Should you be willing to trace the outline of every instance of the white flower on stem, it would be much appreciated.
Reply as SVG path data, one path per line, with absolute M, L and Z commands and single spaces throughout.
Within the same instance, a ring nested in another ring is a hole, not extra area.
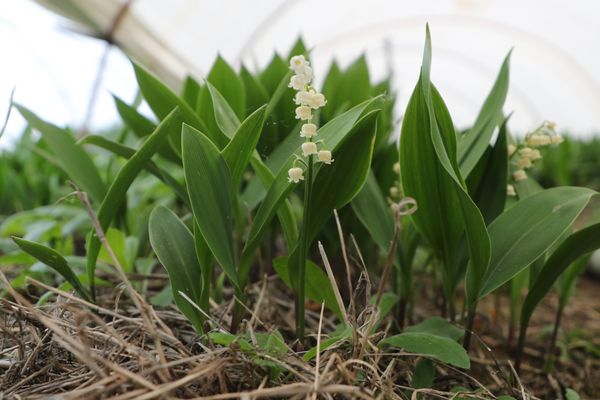
M 332 159 L 332 155 L 331 151 L 327 150 L 320 150 L 318 153 L 318 159 L 319 161 L 324 163 L 325 164 L 331 164 L 334 160 Z
M 532 151 L 532 149 L 528 147 L 524 147 L 518 151 L 519 156 L 526 158 L 530 158 Z
M 517 148 L 516 147 L 514 144 L 509 144 L 507 149 L 508 151 L 508 155 L 509 157 L 513 155 Z
M 302 180 L 304 180 L 303 171 L 303 169 L 298 167 L 293 167 L 288 170 L 288 174 L 289 178 L 288 181 L 291 182 L 297 183 Z
M 537 147 L 547 145 L 551 143 L 551 140 L 549 136 L 543 134 L 539 134 L 535 133 L 528 137 L 526 141 L 529 146 L 532 147 Z
M 317 135 L 317 126 L 311 123 L 307 123 L 302 125 L 300 133 L 300 136 L 309 138 Z
M 312 111 L 310 107 L 306 106 L 298 106 L 295 111 L 296 115 L 296 119 L 306 120 L 310 120 L 312 117 Z
M 550 140 L 552 144 L 559 144 L 563 142 L 564 141 L 563 137 L 559 134 L 555 134 L 551 136 L 550 135 Z
M 517 164 L 520 169 L 524 169 L 529 168 L 532 166 L 532 163 L 530 158 L 520 158 L 517 163 Z
M 309 65 L 309 62 L 305 59 L 304 55 L 295 55 L 297 56 L 293 56 L 290 60 L 290 69 L 291 69 L 295 72 L 301 71 L 305 66 Z
M 531 153 L 529 157 L 532 161 L 537 160 L 542 158 L 540 151 L 536 149 L 535 149 L 531 151 Z
M 314 109 L 317 109 L 326 105 L 326 101 L 324 96 L 323 94 L 312 91 L 308 97 L 306 105 L 307 105 Z
M 296 105 L 308 105 L 309 99 L 311 95 L 311 93 L 305 90 L 300 90 L 302 91 L 297 92 L 295 96 L 294 101 Z
M 520 169 L 513 172 L 513 179 L 514 177 L 515 181 L 519 181 L 527 179 L 527 175 L 525 171 L 522 169 Z
M 311 155 L 319 153 L 318 152 L 316 143 L 312 142 L 306 142 L 301 145 L 304 157 Z
M 311 82 L 312 76 L 311 76 L 307 74 L 298 74 L 292 76 L 288 85 L 288 87 L 290 87 L 294 89 L 295 90 L 302 90 Z
M 400 164 L 401 163 L 398 162 L 394 163 L 393 168 L 394 173 L 399 174 L 400 174 Z
M 556 129 L 556 124 L 555 122 L 547 121 L 544 124 L 545 127 L 553 131 Z
M 514 186 L 510 184 L 508 184 L 507 187 L 507 195 L 511 197 L 512 197 L 516 196 L 516 192 Z

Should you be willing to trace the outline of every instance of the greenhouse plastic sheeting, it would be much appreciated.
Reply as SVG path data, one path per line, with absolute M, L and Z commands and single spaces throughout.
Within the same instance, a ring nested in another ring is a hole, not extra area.
M 266 64 L 274 49 L 285 54 L 300 34 L 311 49 L 311 59 L 316 68 L 317 81 L 334 57 L 344 66 L 364 52 L 373 72 L 372 79 L 379 79 L 391 73 L 399 98 L 398 111 L 403 110 L 418 76 L 426 22 L 430 24 L 433 41 L 433 79 L 447 102 L 459 127 L 471 124 L 496 75 L 503 58 L 512 49 L 510 90 L 505 111 L 515 110 L 511 123 L 513 130 L 523 131 L 534 128 L 545 119 L 556 121 L 559 126 L 586 135 L 600 127 L 600 2 L 596 0 L 574 0 L 567 2 L 555 0 L 437 0 L 419 1 L 397 0 L 343 1 L 303 0 L 226 0 L 214 1 L 192 0 L 137 0 L 130 2 L 111 0 L 40 0 L 39 2 L 79 22 L 95 35 L 104 35 L 114 27 L 113 37 L 129 54 L 151 68 L 176 88 L 187 73 L 201 78 L 219 53 L 236 66 L 243 62 L 251 68 Z

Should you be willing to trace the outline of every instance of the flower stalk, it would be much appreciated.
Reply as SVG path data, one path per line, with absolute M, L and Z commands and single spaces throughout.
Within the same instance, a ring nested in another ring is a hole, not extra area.
M 290 58 L 290 68 L 295 72 L 290 81 L 289 86 L 297 91 L 294 98 L 294 102 L 298 106 L 295 111 L 296 118 L 304 121 L 300 131 L 300 136 L 305 139 L 301 146 L 301 156 L 297 155 L 292 167 L 288 171 L 289 181 L 295 183 L 304 182 L 304 211 L 301 225 L 297 255 L 297 271 L 289 271 L 295 274 L 296 280 L 295 286 L 296 294 L 295 302 L 296 322 L 296 332 L 301 344 L 304 340 L 305 290 L 305 276 L 306 260 L 308 256 L 310 243 L 308 228 L 311 212 L 311 203 L 314 166 L 315 161 L 330 164 L 334 161 L 330 150 L 324 149 L 324 140 L 314 140 L 318 133 L 318 127 L 313 122 L 313 111 L 325 106 L 326 102 L 324 95 L 318 92 L 311 85 L 313 74 L 309 63 L 302 54 Z M 305 170 L 301 167 L 306 168 L 306 178 L 304 174 Z

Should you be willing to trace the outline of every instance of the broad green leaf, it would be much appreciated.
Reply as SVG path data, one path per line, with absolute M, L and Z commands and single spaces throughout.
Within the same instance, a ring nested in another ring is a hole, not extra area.
M 125 200 L 128 189 L 140 172 L 148 163 L 168 137 L 173 134 L 173 131 L 180 129 L 182 122 L 178 107 L 176 108 L 159 124 L 157 128 L 142 145 L 138 151 L 123 165 L 109 189 L 100 206 L 97 216 L 99 222 L 102 229 L 106 231 L 113 219 Z M 88 278 L 93 289 L 94 283 L 96 262 L 101 245 L 100 240 L 94 230 L 88 238 L 87 255 L 87 266 Z
M 207 82 L 211 84 L 219 92 L 234 111 L 238 119 L 240 120 L 244 118 L 246 114 L 246 91 L 242 80 L 227 62 L 219 55 L 215 61 L 207 77 Z
M 431 55 L 431 45 L 429 31 L 427 27 L 426 41 L 420 78 L 407 107 L 402 127 L 400 149 L 401 174 L 405 195 L 412 197 L 417 201 L 418 211 L 411 216 L 417 228 L 442 262 L 446 295 L 452 297 L 460 276 L 459 265 L 459 251 L 463 236 L 466 232 L 471 263 L 467 288 L 467 295 L 470 299 L 478 287 L 489 261 L 490 246 L 487 231 L 481 214 L 466 191 L 456 160 L 456 148 L 454 127 L 447 109 L 441 97 L 430 81 Z
M 203 129 L 203 124 L 190 106 L 184 100 L 180 98 L 170 89 L 151 73 L 139 64 L 133 63 L 134 70 L 141 93 L 148 104 L 157 117 L 162 120 L 168 116 L 174 108 L 178 107 L 184 120 L 189 124 L 199 129 Z
M 97 146 L 111 152 L 116 155 L 128 159 L 135 155 L 136 150 L 108 139 L 103 136 L 95 135 L 88 135 L 78 142 L 80 144 L 89 144 Z M 147 171 L 172 188 L 182 202 L 189 204 L 188 196 L 185 187 L 181 184 L 170 174 L 166 170 L 159 168 L 151 159 L 145 167 Z
M 372 111 L 358 121 L 334 153 L 334 162 L 330 165 L 324 165 L 319 168 L 314 179 L 310 202 L 313 205 L 308 222 L 308 235 L 310 244 L 335 209 L 340 209 L 352 200 L 361 189 L 367 178 L 371 164 L 378 111 Z M 327 140 L 328 146 L 331 141 Z
M 357 217 L 369 233 L 374 242 L 384 251 L 389 251 L 394 233 L 394 217 L 380 189 L 373 171 L 370 172 L 362 189 L 355 197 L 352 202 L 352 207 Z
M 567 388 L 566 391 L 566 400 L 580 400 L 580 397 L 578 393 L 574 390 L 570 388 Z
M 69 282 L 79 295 L 84 299 L 91 302 L 91 297 L 89 293 L 75 274 L 65 258 L 61 256 L 58 252 L 48 247 L 35 242 L 30 241 L 13 236 L 12 238 L 17 245 L 25 252 L 34 257 L 41 262 L 57 271 L 67 282 Z
M 427 333 L 442 337 L 446 337 L 454 341 L 457 341 L 464 336 L 464 330 L 444 319 L 440 317 L 432 317 L 425 320 L 420 323 L 406 328 L 405 332 Z
M 156 124 L 151 121 L 140 113 L 133 107 L 129 105 L 117 96 L 113 95 L 113 97 L 117 111 L 125 123 L 137 137 L 142 138 L 147 136 L 153 132 L 156 128 Z
M 416 389 L 423 388 L 428 388 L 432 387 L 435 376 L 436 369 L 431 360 L 425 358 L 418 361 L 414 368 L 413 375 L 411 382 L 411 387 Z
M 407 332 L 384 339 L 380 343 L 403 349 L 410 352 L 433 358 L 448 364 L 467 369 L 471 367 L 469 357 L 464 348 L 455 341 L 446 337 L 434 335 L 429 333 L 419 332 Z
M 196 109 L 196 105 L 198 98 L 198 94 L 201 88 L 201 87 L 197 80 L 190 76 L 187 76 L 184 82 L 181 96 L 186 103 L 193 109 Z
M 561 274 L 574 262 L 580 257 L 597 249 L 600 248 L 600 224 L 595 224 L 572 234 L 564 240 L 546 261 L 544 265 L 527 296 L 523 304 L 521 314 L 521 330 L 525 332 L 532 314 L 537 306 L 550 290 Z
M 518 202 L 502 214 L 489 225 L 489 232 L 492 243 L 492 255 L 489 267 L 485 275 L 478 298 L 482 297 L 499 287 L 533 262 L 548 250 L 570 226 L 596 192 L 586 188 L 570 187 L 559 187 L 540 192 Z
M 248 117 L 237 129 L 228 145 L 223 149 L 222 154 L 231 172 L 232 180 L 232 187 L 237 191 L 242 180 L 243 174 L 254 151 L 257 143 L 262 131 L 264 123 L 266 106 L 263 106 Z
M 126 273 L 130 273 L 133 272 L 133 262 L 128 255 L 126 239 L 124 233 L 117 229 L 113 228 L 110 228 L 105 232 L 106 238 L 118 261 L 121 265 Z M 112 258 L 106 249 L 103 247 L 100 251 L 98 258 L 108 264 L 113 264 Z
M 232 179 L 227 164 L 218 149 L 210 139 L 189 125 L 184 125 L 182 132 L 182 153 L 184 170 L 192 209 L 202 235 L 215 258 L 233 283 L 238 287 L 238 275 L 235 267 L 232 232 L 233 226 Z
M 15 106 L 26 120 L 30 126 L 40 132 L 44 140 L 54 155 L 57 163 L 76 184 L 89 194 L 92 200 L 99 203 L 103 198 L 106 192 L 106 187 L 97 169 L 89 155 L 80 147 L 76 145 L 76 141 L 68 130 L 62 129 L 41 119 L 28 109 L 21 105 L 15 104 Z
M 512 49 L 505 58 L 502 65 L 493 87 L 485 101 L 472 128 L 462 137 L 458 144 L 458 161 L 460 165 L 460 169 L 462 177 L 467 177 L 477 164 L 489 145 L 495 128 L 503 120 L 503 113 L 502 109 L 507 95 L 509 82 L 509 63 Z
M 264 104 L 268 103 L 269 97 L 266 90 L 262 84 L 246 67 L 242 65 L 240 75 L 244 85 L 247 97 L 247 108 L 250 113 L 256 110 Z
M 173 297 L 179 309 L 192 323 L 199 333 L 203 332 L 202 324 L 206 318 L 200 311 L 180 294 L 181 291 L 200 307 L 202 280 L 202 272 L 196 254 L 194 239 L 191 233 L 179 218 L 172 211 L 160 205 L 151 212 L 149 227 L 149 233 L 151 245 L 159 260 L 168 272 Z
M 211 97 L 215 120 L 218 127 L 228 138 L 232 138 L 237 130 L 240 126 L 240 120 L 236 114 L 235 111 L 220 92 L 209 82 L 207 82 L 206 87 Z
M 324 302 L 326 307 L 333 312 L 341 319 L 343 318 L 330 281 L 327 275 L 319 266 L 308 260 L 306 264 L 305 285 L 305 296 L 309 299 L 320 304 Z M 273 260 L 273 266 L 278 275 L 288 287 L 292 287 L 289 272 L 289 261 L 288 257 L 280 257 Z
M 496 143 L 488 148 L 481 158 L 479 162 L 472 171 L 467 180 L 467 184 L 471 195 L 482 214 L 486 223 L 489 224 L 504 211 L 506 201 L 507 191 L 508 158 L 507 147 L 507 133 L 506 126 L 508 118 L 502 123 Z

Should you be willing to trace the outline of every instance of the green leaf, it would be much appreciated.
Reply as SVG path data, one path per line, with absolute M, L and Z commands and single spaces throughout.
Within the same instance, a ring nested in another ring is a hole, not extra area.
M 458 159 L 460 166 L 461 175 L 466 178 L 475 167 L 488 147 L 492 137 L 495 127 L 500 124 L 503 118 L 503 113 L 502 109 L 507 95 L 509 82 L 509 64 L 512 49 L 505 58 L 502 65 L 493 87 L 485 101 L 473 126 L 459 141 L 458 152 Z
M 490 245 L 483 217 L 466 191 L 456 160 L 456 148 L 454 127 L 448 111 L 441 97 L 430 81 L 431 55 L 431 45 L 428 27 L 420 78 L 407 107 L 403 122 L 400 140 L 400 153 L 401 175 L 405 195 L 412 197 L 417 201 L 418 209 L 411 217 L 417 229 L 421 233 L 443 265 L 443 273 L 444 289 L 448 298 L 452 298 L 460 276 L 459 265 L 461 243 L 466 232 L 471 263 L 469 270 L 470 278 L 467 285 L 467 297 L 472 298 L 489 263 Z
M 266 90 L 260 81 L 253 75 L 250 72 L 246 67 L 242 65 L 240 73 L 240 76 L 243 82 L 246 91 L 248 108 L 250 112 L 254 111 L 269 101 L 269 96 Z
M 91 297 L 69 265 L 66 259 L 53 249 L 40 244 L 13 236 L 12 239 L 23 251 L 34 257 L 41 262 L 57 271 L 67 282 L 69 282 L 80 296 L 87 301 L 91 301 Z
M 360 192 L 356 195 L 352 202 L 352 207 L 357 217 L 369 233 L 374 242 L 384 251 L 389 251 L 394 233 L 394 223 L 392 213 L 380 189 L 373 171 L 371 170 L 363 187 Z
M 227 164 L 218 149 L 211 140 L 202 133 L 185 124 L 182 131 L 182 149 L 183 163 L 187 186 L 193 213 L 201 233 L 216 260 L 227 274 L 234 285 L 238 286 L 238 274 L 235 266 L 232 234 L 233 224 L 232 189 L 232 179 Z
M 30 126 L 40 132 L 44 140 L 54 155 L 59 166 L 76 184 L 89 194 L 92 200 L 99 203 L 103 198 L 106 192 L 106 187 L 97 169 L 89 155 L 80 147 L 76 145 L 76 141 L 69 131 L 60 128 L 41 119 L 31 111 L 23 106 L 15 103 L 15 106 L 26 120 Z
M 436 359 L 445 363 L 466 369 L 470 368 L 470 362 L 469 357 L 464 348 L 455 341 L 449 338 L 421 332 L 408 332 L 386 338 L 379 343 L 386 344 L 394 347 L 401 348 L 407 351 Z
M 481 298 L 499 287 L 533 262 L 548 250 L 570 226 L 596 192 L 586 188 L 568 187 L 559 187 L 540 192 L 518 202 L 502 214 L 489 225 L 489 232 L 492 243 L 492 254 L 490 264 L 484 278 L 478 298 Z
M 570 388 L 567 388 L 566 391 L 566 400 L 580 400 L 580 397 L 578 393 L 574 390 Z
M 478 163 L 469 176 L 467 183 L 471 195 L 482 214 L 486 223 L 489 224 L 504 211 L 506 201 L 507 191 L 508 160 L 507 143 L 507 131 L 506 126 L 508 119 L 507 117 L 501 126 L 497 140 L 493 147 L 490 146 L 483 155 Z
M 324 302 L 326 307 L 333 312 L 341 319 L 343 318 L 330 281 L 327 275 L 319 266 L 308 260 L 306 264 L 305 285 L 305 296 L 309 299 L 320 304 Z M 292 288 L 289 272 L 289 260 L 287 256 L 285 257 L 279 257 L 273 260 L 273 266 L 278 275 L 288 287 Z
M 411 387 L 416 389 L 423 388 L 430 388 L 433 384 L 434 379 L 436 370 L 431 360 L 427 359 L 421 359 L 416 363 L 413 373 L 413 377 L 411 383 Z
M 128 159 L 135 155 L 136 150 L 116 142 L 111 141 L 103 136 L 95 135 L 87 135 L 77 143 L 82 144 L 91 144 L 109 151 L 118 156 Z M 167 185 L 171 187 L 180 200 L 186 204 L 189 204 L 188 196 L 185 187 L 179 183 L 176 179 L 165 170 L 160 168 L 151 160 L 149 160 L 144 168 L 149 172 Z
M 228 138 L 232 138 L 237 130 L 240 126 L 240 121 L 231 105 L 227 101 L 221 93 L 208 81 L 206 87 L 211 97 L 215 120 L 219 128 Z
M 242 80 L 227 62 L 219 55 L 215 61 L 208 75 L 207 80 L 219 92 L 234 111 L 238 119 L 243 119 L 246 114 L 246 91 Z
M 181 116 L 177 107 L 159 124 L 157 128 L 142 145 L 138 151 L 128 160 L 120 170 L 110 187 L 100 206 L 97 216 L 100 225 L 105 232 L 125 200 L 128 189 L 143 168 L 144 168 L 167 138 L 170 135 L 181 126 Z M 91 288 L 94 287 L 96 261 L 100 250 L 101 244 L 94 230 L 88 238 L 87 255 L 87 270 Z M 92 288 L 92 296 L 94 291 Z
M 457 341 L 464 336 L 465 331 L 441 317 L 431 317 L 418 324 L 409 327 L 405 329 L 405 332 L 427 333 L 442 337 L 446 337 L 452 340 Z
M 321 341 L 319 348 L 321 353 L 330 347 L 351 338 L 352 334 L 352 329 L 349 327 L 345 327 L 342 331 L 337 333 L 333 335 L 329 338 Z M 316 357 L 318 347 L 314 346 L 307 351 L 303 356 L 303 360 L 307 362 L 311 360 Z
M 198 333 L 203 333 L 202 325 L 205 319 L 202 313 L 180 294 L 181 291 L 199 306 L 201 297 L 202 277 L 201 269 L 196 254 L 194 239 L 191 233 L 179 218 L 171 211 L 163 206 L 159 206 L 153 210 L 150 216 L 149 229 L 150 242 L 159 260 L 168 272 L 173 297 L 179 309 L 193 324 Z
M 129 256 L 127 246 L 127 242 L 125 234 L 119 230 L 114 228 L 109 228 L 105 233 L 107 240 L 117 259 L 126 273 L 133 273 L 133 260 Z M 99 259 L 109 264 L 113 264 L 112 258 L 106 249 L 104 247 L 100 250 Z
M 237 191 L 239 187 L 245 170 L 257 144 L 263 128 L 265 117 L 266 106 L 263 106 L 252 114 L 239 126 L 228 145 L 223 149 L 222 154 L 231 172 L 233 188 Z
M 186 103 L 193 109 L 196 109 L 196 105 L 198 98 L 198 94 L 201 88 L 200 84 L 193 77 L 188 75 L 185 80 L 183 86 L 182 94 L 181 96 Z
M 553 285 L 562 273 L 574 262 L 580 257 L 597 249 L 600 248 L 600 224 L 595 224 L 579 231 L 571 235 L 564 240 L 546 261 L 544 265 L 527 296 L 523 304 L 521 314 L 521 330 L 524 332 L 527 328 L 530 319 L 536 307 L 551 289 Z
M 248 341 L 244 339 L 239 336 L 224 332 L 210 332 L 208 335 L 210 340 L 216 344 L 224 346 L 230 346 L 234 343 L 238 345 L 241 350 L 250 353 L 254 353 L 254 348 Z

